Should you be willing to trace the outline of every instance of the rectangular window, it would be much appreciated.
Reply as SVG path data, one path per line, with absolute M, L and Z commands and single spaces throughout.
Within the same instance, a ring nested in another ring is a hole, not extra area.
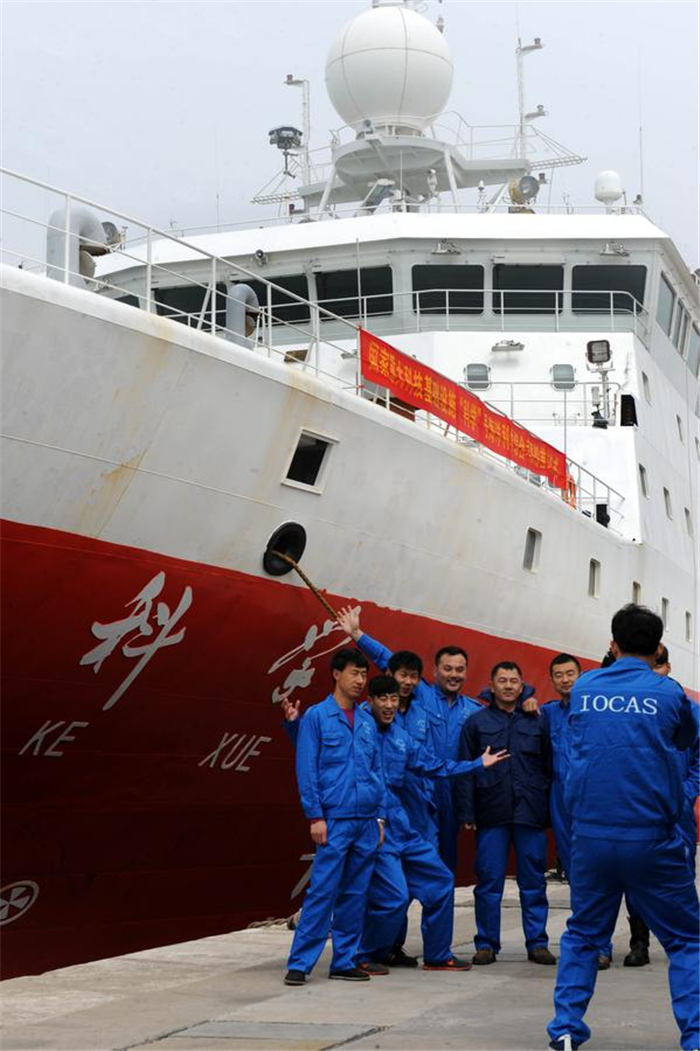
M 679 301 L 674 322 L 673 329 L 672 342 L 682 356 L 683 354 L 684 346 L 689 316 L 682 301 Z
M 318 300 L 325 309 L 344 318 L 363 317 L 366 309 L 367 316 L 387 315 L 393 313 L 393 283 L 391 267 L 387 266 L 361 268 L 359 286 L 357 269 L 322 272 L 316 274 Z
M 491 387 L 490 372 L 490 368 L 486 364 L 480 363 L 471 363 L 466 366 L 465 373 L 466 384 L 469 389 L 474 391 L 483 390 L 487 390 Z
M 590 597 L 598 598 L 600 595 L 601 568 L 600 562 L 595 559 L 590 559 L 589 564 L 588 593 Z
M 696 326 L 692 325 L 688 344 L 687 361 L 688 366 L 692 374 L 697 378 L 700 364 L 700 332 Z
M 532 572 L 536 572 L 539 566 L 541 546 L 542 534 L 537 530 L 530 528 L 527 530 L 523 561 L 523 568 L 528 571 Z
M 197 283 L 167 288 L 154 288 L 154 296 L 157 314 L 171 319 L 193 328 L 202 328 L 205 332 L 211 329 L 211 307 L 207 288 Z M 217 283 L 216 322 L 217 327 L 224 328 L 226 323 L 226 295 L 229 289 L 225 283 Z M 200 325 L 200 318 L 205 301 L 206 296 L 207 307 Z
M 313 488 L 318 492 L 322 479 L 322 469 L 327 462 L 327 453 L 334 441 L 309 432 L 302 431 L 286 472 L 285 481 L 295 483 L 299 486 Z
M 522 265 L 496 264 L 493 268 L 493 312 L 500 313 L 544 314 L 561 312 L 564 268 L 558 265 Z
M 664 628 L 664 629 L 668 629 L 669 614 L 670 606 L 668 598 L 662 596 L 661 601 L 661 616 Z
M 645 399 L 651 406 L 652 402 L 650 384 L 648 377 L 645 372 L 642 371 L 641 375 L 642 381 L 643 392 Z
M 683 422 L 680 416 L 676 413 L 676 420 L 678 433 L 680 442 L 684 445 L 684 435 Z
M 634 313 L 644 302 L 646 275 L 646 267 L 638 265 L 624 266 L 623 265 L 575 265 L 572 270 L 572 310 L 576 313 Z
M 270 289 L 273 324 L 307 324 L 310 320 L 310 308 L 308 302 L 300 303 L 284 293 L 289 292 L 308 300 L 308 283 L 306 275 L 302 274 L 269 277 L 270 282 L 279 287 Z M 260 281 L 250 280 L 242 282 L 249 285 L 255 293 L 262 308 L 267 308 L 267 285 Z
M 666 334 L 670 334 L 674 307 L 676 296 L 668 280 L 662 272 L 660 281 L 658 302 L 657 309 L 657 321 L 659 325 Z
M 670 493 L 668 489 L 664 486 L 663 491 L 664 501 L 666 513 L 668 518 L 672 520 L 672 506 Z
M 693 526 L 691 513 L 689 508 L 685 507 L 684 510 L 684 514 L 687 532 L 689 536 L 693 537 Z
M 633 581 L 632 586 L 632 602 L 637 605 L 641 604 L 641 599 L 642 591 L 641 586 L 639 582 Z
M 642 495 L 648 499 L 649 495 L 648 478 L 646 468 L 641 463 L 638 465 L 639 471 L 640 484 Z
M 484 267 L 475 265 L 414 265 L 412 271 L 413 311 L 422 314 L 479 314 L 483 312 Z
M 685 611 L 685 637 L 687 642 L 693 642 L 693 622 L 692 613 L 689 611 Z

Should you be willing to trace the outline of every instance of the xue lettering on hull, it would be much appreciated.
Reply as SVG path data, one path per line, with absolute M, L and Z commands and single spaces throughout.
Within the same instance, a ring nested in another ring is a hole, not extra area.
M 220 742 L 216 748 L 197 764 L 199 767 L 207 765 L 211 768 L 218 767 L 223 770 L 233 769 L 238 772 L 243 773 L 249 772 L 250 768 L 247 764 L 254 758 L 260 755 L 259 746 L 271 742 L 272 738 L 267 736 L 225 732 Z
M 289 672 L 281 685 L 274 688 L 271 698 L 273 704 L 278 704 L 298 689 L 305 689 L 310 685 L 316 670 L 312 663 L 352 641 L 333 620 L 326 619 L 320 628 L 314 624 L 309 627 L 302 642 L 287 653 L 278 658 L 269 668 L 267 674 L 272 675 L 285 665 L 295 660 L 304 652 L 308 653 L 315 646 L 317 642 L 335 632 L 343 636 L 334 645 L 305 657 L 300 665 Z
M 163 589 L 166 577 L 164 572 L 160 572 L 150 580 L 134 598 L 125 603 L 125 607 L 134 607 L 130 615 L 122 619 L 107 623 L 94 622 L 91 627 L 92 634 L 102 641 L 94 648 L 82 656 L 79 662 L 81 666 L 92 665 L 96 675 L 104 662 L 122 642 L 121 653 L 128 658 L 140 658 L 134 668 L 104 704 L 104 712 L 113 707 L 131 685 L 158 650 L 181 642 L 186 632 L 186 627 L 171 635 L 172 630 L 191 605 L 193 594 L 191 586 L 186 586 L 176 608 L 171 612 L 166 602 L 158 601 L 154 610 L 154 601 Z M 139 642 L 143 639 L 150 639 L 145 645 Z

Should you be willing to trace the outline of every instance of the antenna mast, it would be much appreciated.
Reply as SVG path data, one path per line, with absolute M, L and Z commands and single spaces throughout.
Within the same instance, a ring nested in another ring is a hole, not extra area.
M 311 131 L 310 120 L 310 83 L 307 79 L 295 78 L 291 73 L 286 76 L 284 83 L 289 86 L 302 87 L 302 131 L 303 135 L 302 148 L 302 171 L 304 185 L 310 181 L 310 135 Z
M 530 115 L 525 112 L 523 56 L 543 47 L 540 36 L 535 38 L 533 44 L 523 46 L 519 36 L 516 51 L 516 58 L 518 93 L 519 124 L 517 156 L 523 160 L 526 156 L 526 127 L 528 119 L 532 119 L 536 116 L 544 115 L 543 111 Z

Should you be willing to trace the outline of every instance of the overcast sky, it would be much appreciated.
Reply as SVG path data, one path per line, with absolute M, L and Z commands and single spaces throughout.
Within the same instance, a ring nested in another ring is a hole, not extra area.
M 88 2 L 2 0 L 3 165 L 164 227 L 215 224 L 218 215 L 223 223 L 256 216 L 250 197 L 276 172 L 279 154 L 266 143 L 268 129 L 286 122 L 301 126 L 301 92 L 283 85 L 285 73 L 310 79 L 312 88 L 312 145 L 326 145 L 330 129 L 342 124 L 325 96 L 324 67 L 329 44 L 345 21 L 369 7 L 369 0 L 219 2 L 155 0 Z M 691 269 L 700 263 L 697 194 L 698 172 L 698 3 L 694 0 L 607 2 L 560 0 L 555 2 L 448 0 L 423 4 L 424 13 L 433 20 L 442 13 L 456 73 L 449 106 L 473 124 L 510 124 L 518 119 L 514 53 L 518 29 L 525 44 L 540 35 L 546 47 L 526 60 L 526 108 L 542 103 L 550 113 L 537 127 L 588 159 L 587 164 L 555 173 L 551 201 L 561 205 L 565 192 L 578 205 L 593 204 L 593 181 L 600 169 L 619 170 L 630 202 L 641 189 L 639 129 L 642 122 L 644 201 L 649 216 L 674 238 Z

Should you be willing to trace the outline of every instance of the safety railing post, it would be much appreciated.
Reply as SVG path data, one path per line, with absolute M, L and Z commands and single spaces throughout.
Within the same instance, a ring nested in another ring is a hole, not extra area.
M 450 289 L 446 289 L 446 331 L 450 331 Z
M 147 312 L 153 312 L 152 287 L 152 235 L 150 226 L 147 230 L 146 257 L 146 308 Z
M 267 323 L 267 340 L 266 344 L 267 350 L 267 356 L 271 358 L 272 350 L 272 288 L 269 282 L 266 287 L 266 301 Z
M 71 199 L 69 195 L 66 195 L 65 202 L 64 244 L 64 269 L 63 282 L 68 285 L 70 278 L 70 232 L 71 210 Z
M 216 275 L 216 257 L 214 256 L 211 261 L 211 319 L 210 330 L 213 335 L 216 331 L 216 316 L 217 298 Z

